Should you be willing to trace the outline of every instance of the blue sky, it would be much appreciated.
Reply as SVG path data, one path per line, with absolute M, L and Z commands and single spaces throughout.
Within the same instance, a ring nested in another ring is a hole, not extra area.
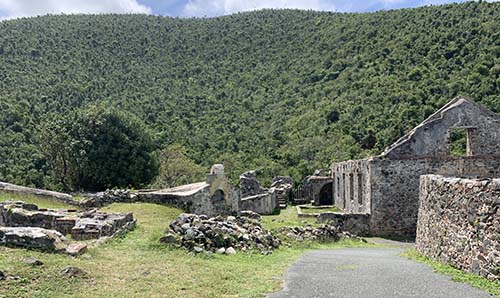
M 384 9 L 392 9 L 449 3 L 454 2 L 463 2 L 467 0 L 354 0 L 350 1 L 344 0 L 0 0 L 0 19 L 6 19 L 47 14 L 48 13 L 54 14 L 93 13 L 141 13 L 170 16 L 189 17 L 209 17 L 229 14 L 241 11 L 247 11 L 265 8 L 293 8 L 345 12 L 369 12 Z

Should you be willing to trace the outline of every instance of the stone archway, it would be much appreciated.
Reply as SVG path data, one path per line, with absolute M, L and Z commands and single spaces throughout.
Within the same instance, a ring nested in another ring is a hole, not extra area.
M 219 213 L 227 211 L 226 209 L 228 209 L 226 205 L 225 198 L 225 194 L 223 190 L 219 189 L 217 189 L 214 193 L 211 198 L 211 202 L 216 213 Z
M 334 205 L 333 188 L 333 182 L 326 183 L 328 184 L 323 185 L 319 193 L 319 205 Z

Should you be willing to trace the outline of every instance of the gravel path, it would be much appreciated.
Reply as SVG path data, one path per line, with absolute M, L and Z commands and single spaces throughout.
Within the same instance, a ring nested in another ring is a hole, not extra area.
M 282 297 L 291 298 L 325 298 L 329 297 L 350 298 L 358 298 L 362 297 L 375 298 L 417 297 L 422 298 L 485 298 L 492 297 L 488 294 L 465 284 L 455 282 L 448 276 L 434 273 L 431 267 L 407 259 L 398 255 L 405 250 L 401 248 L 348 248 L 350 249 L 326 250 L 320 250 L 308 252 L 289 269 L 285 277 L 284 287 L 282 291 L 269 295 L 270 298 L 278 298 Z

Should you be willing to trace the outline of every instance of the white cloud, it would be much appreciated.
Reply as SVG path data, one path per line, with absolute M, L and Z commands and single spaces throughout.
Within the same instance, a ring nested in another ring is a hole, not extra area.
M 0 0 L 0 18 L 8 19 L 20 17 L 24 17 L 48 14 L 59 14 L 63 13 L 67 14 L 86 13 L 136 13 L 151 14 L 152 12 L 151 8 L 140 4 L 135 0 Z
M 334 11 L 335 9 L 334 5 L 327 0 L 242 0 L 188 0 L 188 3 L 185 5 L 183 13 L 187 16 L 207 16 L 224 15 L 242 11 L 248 11 L 269 8 L 287 8 L 319 10 Z

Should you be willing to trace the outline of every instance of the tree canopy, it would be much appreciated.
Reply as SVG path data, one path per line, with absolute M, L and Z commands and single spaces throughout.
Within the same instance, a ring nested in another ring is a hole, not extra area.
M 64 115 L 97 103 L 134 114 L 153 132 L 156 148 L 164 148 L 175 143 L 184 147 L 188 158 L 207 169 L 215 162 L 225 162 L 233 177 L 248 169 L 262 170 L 264 182 L 278 174 L 289 174 L 298 179 L 334 161 L 364 157 L 378 153 L 457 94 L 467 96 L 500 113 L 500 3 L 466 3 L 359 14 L 285 10 L 265 10 L 207 19 L 185 19 L 139 15 L 76 15 L 48 16 L 4 21 L 0 22 L 0 174 L 0 180 L 27 185 L 46 186 L 52 181 L 50 168 L 37 135 L 37 126 L 52 114 Z
M 156 148 L 151 135 L 139 119 L 128 113 L 93 106 L 84 110 L 75 110 L 65 115 L 52 114 L 49 120 L 40 127 L 39 131 L 41 148 L 52 171 L 52 177 L 56 179 L 53 184 L 67 190 L 81 189 L 92 190 L 102 190 L 115 187 L 138 187 L 150 182 L 156 175 L 158 166 L 154 152 Z

